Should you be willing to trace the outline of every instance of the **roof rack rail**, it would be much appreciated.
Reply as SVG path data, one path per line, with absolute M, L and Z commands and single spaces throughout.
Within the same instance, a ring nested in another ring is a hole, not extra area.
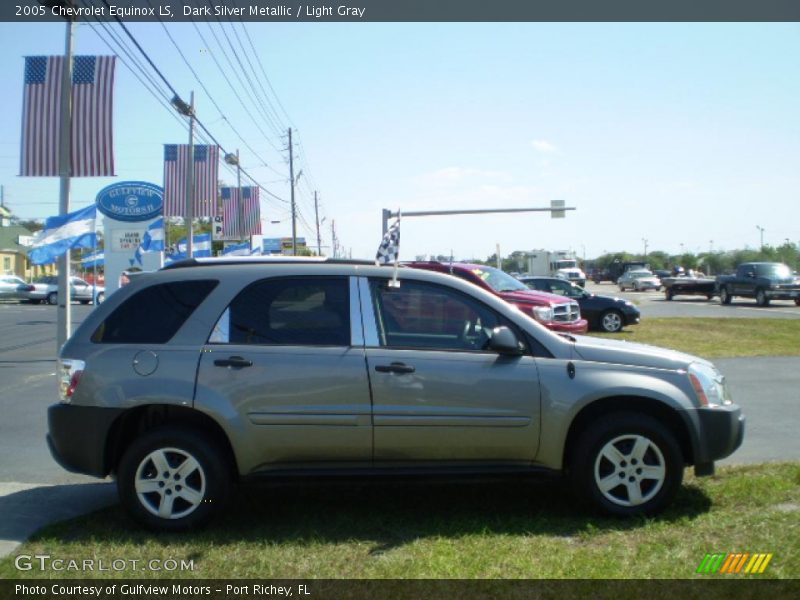
M 332 264 L 374 265 L 374 261 L 362 259 L 346 259 L 323 257 L 271 256 L 221 256 L 217 257 L 189 258 L 176 261 L 163 267 L 164 270 L 203 266 L 259 264 L 313 264 L 317 263 Z

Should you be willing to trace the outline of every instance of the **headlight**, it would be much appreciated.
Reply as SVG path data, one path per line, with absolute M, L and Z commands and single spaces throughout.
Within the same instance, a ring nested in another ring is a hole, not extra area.
M 714 367 L 698 363 L 692 363 L 688 370 L 688 376 L 701 406 L 708 407 L 712 407 L 731 404 L 731 399 L 724 378 Z
M 533 307 L 532 311 L 533 317 L 539 321 L 546 322 L 552 321 L 554 316 L 552 308 L 543 306 L 539 307 Z

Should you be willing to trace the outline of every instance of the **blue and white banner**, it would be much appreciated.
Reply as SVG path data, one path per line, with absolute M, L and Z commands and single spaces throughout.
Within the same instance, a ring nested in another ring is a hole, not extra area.
M 204 257 L 211 257 L 211 234 L 202 234 L 193 236 L 193 257 L 197 258 Z M 187 258 L 187 239 L 185 238 L 177 243 L 173 253 L 167 255 L 167 263 Z
M 96 267 L 100 267 L 104 266 L 104 250 L 98 250 L 100 251 L 84 254 L 81 258 L 81 267 L 84 269 L 90 269 Z
M 221 253 L 226 256 L 247 256 L 262 255 L 261 247 L 248 242 L 244 242 L 239 244 L 233 244 L 226 246 Z
M 96 205 L 91 206 L 62 216 L 50 217 L 46 219 L 44 230 L 38 233 L 34 238 L 31 250 L 29 252 L 29 259 L 32 264 L 40 265 L 54 262 L 69 250 L 75 248 L 95 248 L 97 244 L 97 238 L 95 229 L 96 217 Z
M 142 254 L 148 252 L 155 252 L 164 251 L 164 219 L 161 217 L 152 222 L 148 227 L 143 237 L 141 244 L 135 251 L 134 258 L 131 263 L 137 262 L 142 265 Z

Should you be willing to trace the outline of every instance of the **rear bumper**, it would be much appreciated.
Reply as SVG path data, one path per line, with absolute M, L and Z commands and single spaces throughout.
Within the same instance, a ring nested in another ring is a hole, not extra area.
M 77 406 L 61 403 L 52 405 L 48 409 L 48 426 L 47 443 L 54 460 L 66 470 L 104 478 L 110 470 L 106 460 L 106 442 L 113 423 L 123 411 L 122 409 Z

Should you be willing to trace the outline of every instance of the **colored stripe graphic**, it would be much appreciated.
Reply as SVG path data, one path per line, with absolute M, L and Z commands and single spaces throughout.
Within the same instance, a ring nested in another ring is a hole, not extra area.
M 773 555 L 772 553 L 729 553 L 727 554 L 706 554 L 697 569 L 695 573 L 712 574 L 716 573 L 727 574 L 759 574 L 764 573 Z

